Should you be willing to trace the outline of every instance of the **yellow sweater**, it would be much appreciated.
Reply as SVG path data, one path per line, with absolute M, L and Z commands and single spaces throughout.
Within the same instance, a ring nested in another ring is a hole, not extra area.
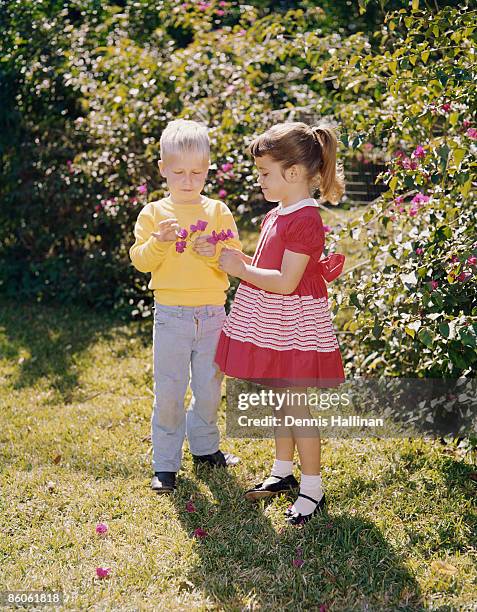
M 229 208 L 222 202 L 202 196 L 201 204 L 174 204 L 169 197 L 148 203 L 140 213 L 135 225 L 135 242 L 130 251 L 130 257 L 134 266 L 141 272 L 151 272 L 151 279 L 148 286 L 154 291 L 155 301 L 165 305 L 199 306 L 204 305 L 223 305 L 225 301 L 225 292 L 230 286 L 227 274 L 218 268 L 218 261 L 223 245 L 241 249 L 235 222 Z M 229 229 L 233 230 L 235 238 L 217 242 L 215 257 L 199 256 L 193 249 L 189 241 L 183 253 L 176 252 L 175 242 L 159 242 L 151 233 L 158 230 L 159 223 L 168 218 L 177 218 L 180 227 L 190 231 L 190 225 L 200 220 L 209 222 L 204 232 L 198 232 L 196 236 Z

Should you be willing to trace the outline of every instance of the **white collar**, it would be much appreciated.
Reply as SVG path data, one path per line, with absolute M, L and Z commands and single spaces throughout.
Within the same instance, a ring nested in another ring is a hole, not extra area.
M 292 213 L 304 207 L 310 206 L 315 207 L 319 207 L 318 203 L 316 199 L 309 197 L 311 198 L 306 198 L 299 201 L 289 206 L 283 207 L 281 202 L 279 202 L 278 207 L 278 215 L 284 215 Z

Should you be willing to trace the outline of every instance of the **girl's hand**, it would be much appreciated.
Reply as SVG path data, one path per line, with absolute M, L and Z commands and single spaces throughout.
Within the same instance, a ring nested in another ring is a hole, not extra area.
M 242 258 L 243 253 L 237 249 L 230 248 L 224 247 L 221 252 L 219 260 L 219 268 L 229 274 L 240 278 L 245 271 L 245 264 Z
M 211 243 L 207 242 L 207 239 L 212 236 L 210 235 L 202 235 L 197 238 L 193 243 L 193 250 L 200 255 L 209 257 L 213 257 L 216 252 L 216 245 Z
M 170 241 L 174 241 L 178 238 L 176 233 L 180 228 L 176 218 L 172 218 L 161 221 L 158 226 L 158 231 L 151 234 L 153 236 L 158 240 L 162 242 Z
M 226 247 L 227 250 L 231 252 L 236 253 L 238 257 L 240 257 L 243 262 L 245 263 L 249 263 L 249 261 L 247 261 L 252 259 L 240 250 L 233 247 Z

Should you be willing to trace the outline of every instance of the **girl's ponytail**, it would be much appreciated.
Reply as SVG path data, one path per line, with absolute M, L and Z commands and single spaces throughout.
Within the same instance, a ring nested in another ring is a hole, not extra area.
M 320 148 L 320 160 L 318 177 L 319 181 L 318 186 L 323 199 L 333 204 L 337 204 L 343 194 L 345 189 L 344 182 L 344 174 L 342 168 L 338 166 L 336 161 L 337 143 L 336 133 L 332 127 L 324 126 L 315 126 L 311 128 L 316 143 Z

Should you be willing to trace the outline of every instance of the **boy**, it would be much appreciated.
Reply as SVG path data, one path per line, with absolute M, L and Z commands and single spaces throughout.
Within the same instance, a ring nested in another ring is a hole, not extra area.
M 176 474 L 181 464 L 183 440 L 187 436 L 194 463 L 222 466 L 236 462 L 236 457 L 224 455 L 219 449 L 219 433 L 217 425 L 217 411 L 220 403 L 222 375 L 214 363 L 216 347 L 225 318 L 225 293 L 229 286 L 227 275 L 218 268 L 218 261 L 223 245 L 240 248 L 237 229 L 231 213 L 225 204 L 202 195 L 209 167 L 210 145 L 206 127 L 190 120 L 176 120 L 168 124 L 160 139 L 161 158 L 159 162 L 160 173 L 167 181 L 169 195 L 158 201 L 148 203 L 140 213 L 135 226 L 135 242 L 130 251 L 131 262 L 139 271 L 152 273 L 149 288 L 154 290 L 155 303 L 153 341 L 154 369 L 154 403 L 151 424 L 153 453 L 152 460 L 154 474 L 150 488 L 159 493 L 172 493 L 176 486 Z M 188 411 L 184 411 L 184 398 L 190 379 L 192 398 Z M 220 241 L 213 239 L 223 230 Z

